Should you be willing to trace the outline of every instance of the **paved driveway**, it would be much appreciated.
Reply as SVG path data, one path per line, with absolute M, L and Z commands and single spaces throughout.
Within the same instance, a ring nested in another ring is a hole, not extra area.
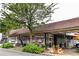
M 0 56 L 42 56 L 44 55 L 35 54 L 23 52 L 13 50 L 9 49 L 6 49 L 0 48 Z

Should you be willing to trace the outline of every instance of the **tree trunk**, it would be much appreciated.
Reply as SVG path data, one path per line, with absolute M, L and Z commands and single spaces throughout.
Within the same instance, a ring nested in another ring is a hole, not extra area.
M 32 41 L 33 37 L 31 36 L 33 36 L 31 32 L 30 34 L 30 43 L 32 43 Z

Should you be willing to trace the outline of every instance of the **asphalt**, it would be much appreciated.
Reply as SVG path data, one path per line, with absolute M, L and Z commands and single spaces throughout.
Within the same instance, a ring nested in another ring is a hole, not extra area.
M 34 54 L 25 52 L 15 51 L 17 50 L 6 49 L 0 48 L 0 56 L 46 56 L 44 55 L 38 54 Z
M 12 49 L 8 49 L 0 48 L 0 56 L 52 56 L 50 55 L 46 55 L 38 54 L 34 54 L 25 52 L 17 51 Z M 79 56 L 79 53 L 76 53 L 74 49 L 67 49 L 65 50 L 63 55 L 59 55 L 62 56 Z M 51 55 L 54 56 L 55 56 L 55 55 Z M 58 55 L 56 55 L 56 56 L 57 56 Z

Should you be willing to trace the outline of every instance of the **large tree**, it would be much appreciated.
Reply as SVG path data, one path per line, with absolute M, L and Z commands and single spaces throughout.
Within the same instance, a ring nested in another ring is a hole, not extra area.
M 36 27 L 39 25 L 45 24 L 46 23 L 50 20 L 52 20 L 48 18 L 50 18 L 50 14 L 53 13 L 55 12 L 53 11 L 57 8 L 54 8 L 56 4 L 52 3 L 51 5 L 46 5 L 43 3 L 11 3 L 9 4 L 2 4 L 4 8 L 3 9 L 3 15 L 5 15 L 6 13 L 6 15 L 10 14 L 11 13 L 15 14 L 15 17 L 13 17 L 17 19 L 16 20 L 22 24 L 23 24 L 24 27 L 29 29 L 30 33 L 30 42 L 32 42 L 32 39 L 33 31 L 35 28 Z M 7 10 L 7 11 L 6 12 L 6 10 Z M 9 16 L 10 16 L 11 15 L 9 15 Z M 14 21 L 15 21 L 15 20 L 14 19 Z
M 10 30 L 20 28 L 23 26 L 18 22 L 17 21 L 15 17 L 15 14 L 9 14 L 7 15 L 6 16 L 6 17 L 0 19 L 0 32 L 6 35 L 6 32 L 7 34 Z M 10 15 L 10 16 L 9 17 L 9 15 Z

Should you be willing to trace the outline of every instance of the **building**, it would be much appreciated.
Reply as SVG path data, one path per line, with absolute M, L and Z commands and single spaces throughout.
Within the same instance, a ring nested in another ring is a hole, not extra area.
M 79 33 L 79 17 L 76 18 L 72 18 L 72 19 L 64 20 L 64 21 L 54 22 L 54 23 L 49 23 L 49 24 L 46 24 L 39 27 L 34 30 L 34 35 L 36 35 L 34 36 L 34 39 L 36 39 L 37 40 L 38 39 L 38 41 L 41 41 L 39 39 L 42 39 L 44 43 L 45 42 L 45 45 L 47 45 L 50 44 L 52 46 L 54 44 L 54 45 L 60 44 L 60 46 L 65 43 L 64 41 L 66 40 L 63 40 L 63 39 L 74 39 L 72 37 L 75 37 L 75 35 L 71 35 L 71 36 L 67 35 L 67 33 Z M 29 30 L 25 28 L 18 29 L 10 31 L 10 36 L 16 36 L 17 37 L 17 36 L 20 36 L 20 37 L 23 36 L 23 37 L 27 37 L 27 40 L 29 40 L 29 34 L 30 33 Z M 59 41 L 61 41 L 62 42 L 62 44 Z M 78 36 L 78 35 L 77 36 Z M 48 37 L 48 38 L 47 38 Z M 26 39 L 26 38 L 25 38 Z M 59 42 L 59 43 L 58 43 Z

